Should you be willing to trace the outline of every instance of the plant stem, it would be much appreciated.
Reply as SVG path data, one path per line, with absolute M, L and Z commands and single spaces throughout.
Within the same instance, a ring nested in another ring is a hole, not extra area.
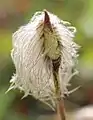
M 60 56 L 58 59 L 54 60 L 52 60 L 53 66 L 53 74 L 54 78 L 55 92 L 58 99 L 57 100 L 56 106 L 57 104 L 56 112 L 57 110 L 57 120 L 66 120 L 65 113 L 65 109 L 64 102 L 63 98 L 60 97 L 61 93 L 59 82 L 59 79 L 57 75 L 58 74 L 58 70 L 60 63 Z
M 65 111 L 64 102 L 62 98 L 57 102 L 57 119 L 55 120 L 66 120 Z

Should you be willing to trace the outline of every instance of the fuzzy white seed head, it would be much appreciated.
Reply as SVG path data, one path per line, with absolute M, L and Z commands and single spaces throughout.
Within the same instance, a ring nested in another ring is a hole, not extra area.
M 64 97 L 64 94 L 68 94 L 69 93 L 67 89 L 68 84 L 70 80 L 74 73 L 72 71 L 74 68 L 77 61 L 77 51 L 79 47 L 73 40 L 76 30 L 74 27 L 70 26 L 70 23 L 61 20 L 55 15 L 47 11 L 43 11 L 41 12 L 36 12 L 28 24 L 23 26 L 19 28 L 19 30 L 14 33 L 12 38 L 13 40 L 13 48 L 11 52 L 12 59 L 14 63 L 16 70 L 16 72 L 10 81 L 11 83 L 9 90 L 15 88 L 13 89 L 18 88 L 22 91 L 24 92 L 24 97 L 28 96 L 26 95 L 31 95 L 37 99 L 38 99 L 43 102 L 50 105 L 54 108 L 56 107 L 56 102 L 57 98 Z

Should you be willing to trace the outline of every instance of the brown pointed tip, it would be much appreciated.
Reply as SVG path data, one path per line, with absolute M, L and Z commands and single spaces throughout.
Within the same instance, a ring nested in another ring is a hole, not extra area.
M 44 10 L 45 15 L 44 20 L 45 25 L 46 24 L 50 24 L 50 21 L 49 16 L 47 12 L 47 10 Z
M 45 15 L 44 18 L 44 23 L 51 31 L 52 33 L 52 29 L 50 20 L 47 10 L 44 10 Z

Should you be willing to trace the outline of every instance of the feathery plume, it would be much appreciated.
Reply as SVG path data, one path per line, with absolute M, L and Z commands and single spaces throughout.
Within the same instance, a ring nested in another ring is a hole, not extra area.
M 79 47 L 73 40 L 76 31 L 75 27 L 70 26 L 70 23 L 59 19 L 57 16 L 45 10 L 40 12 L 36 12 L 28 24 L 21 27 L 13 34 L 13 48 L 11 52 L 12 59 L 14 63 L 16 70 L 16 72 L 10 81 L 11 85 L 9 89 L 9 90 L 17 88 L 24 92 L 24 97 L 31 95 L 36 98 L 52 107 L 54 109 L 56 108 L 56 104 L 57 100 L 65 96 L 64 95 L 64 94 L 68 94 L 70 92 L 66 89 L 72 76 L 76 73 L 75 69 L 75 65 L 77 62 L 77 55 L 78 57 L 77 51 Z

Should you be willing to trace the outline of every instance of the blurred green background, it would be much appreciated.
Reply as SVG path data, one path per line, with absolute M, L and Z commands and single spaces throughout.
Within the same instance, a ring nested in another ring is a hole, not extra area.
M 12 48 L 12 33 L 16 31 L 20 26 L 26 24 L 31 18 L 31 17 L 36 11 L 46 9 L 51 12 L 58 16 L 62 19 L 71 22 L 73 26 L 75 26 L 77 29 L 75 40 L 81 47 L 80 51 L 79 62 L 77 68 L 78 68 L 80 72 L 78 76 L 74 77 L 72 80 L 72 88 L 77 87 L 75 86 L 81 85 L 81 88 L 74 93 L 72 93 L 69 97 L 65 98 L 66 101 L 67 111 L 71 111 L 73 107 L 74 108 L 84 106 L 93 103 L 93 50 L 93 0 L 0 0 L 0 120 L 36 120 L 36 119 L 40 120 L 45 119 L 52 120 L 51 115 L 55 114 L 48 108 L 38 101 L 31 97 L 28 97 L 22 100 L 21 101 L 22 94 L 18 91 L 15 90 L 10 92 L 6 94 L 5 93 L 9 86 L 9 81 L 11 77 L 15 71 L 15 68 L 13 64 L 11 59 L 10 52 Z M 49 118 L 44 118 L 44 116 L 49 116 Z

